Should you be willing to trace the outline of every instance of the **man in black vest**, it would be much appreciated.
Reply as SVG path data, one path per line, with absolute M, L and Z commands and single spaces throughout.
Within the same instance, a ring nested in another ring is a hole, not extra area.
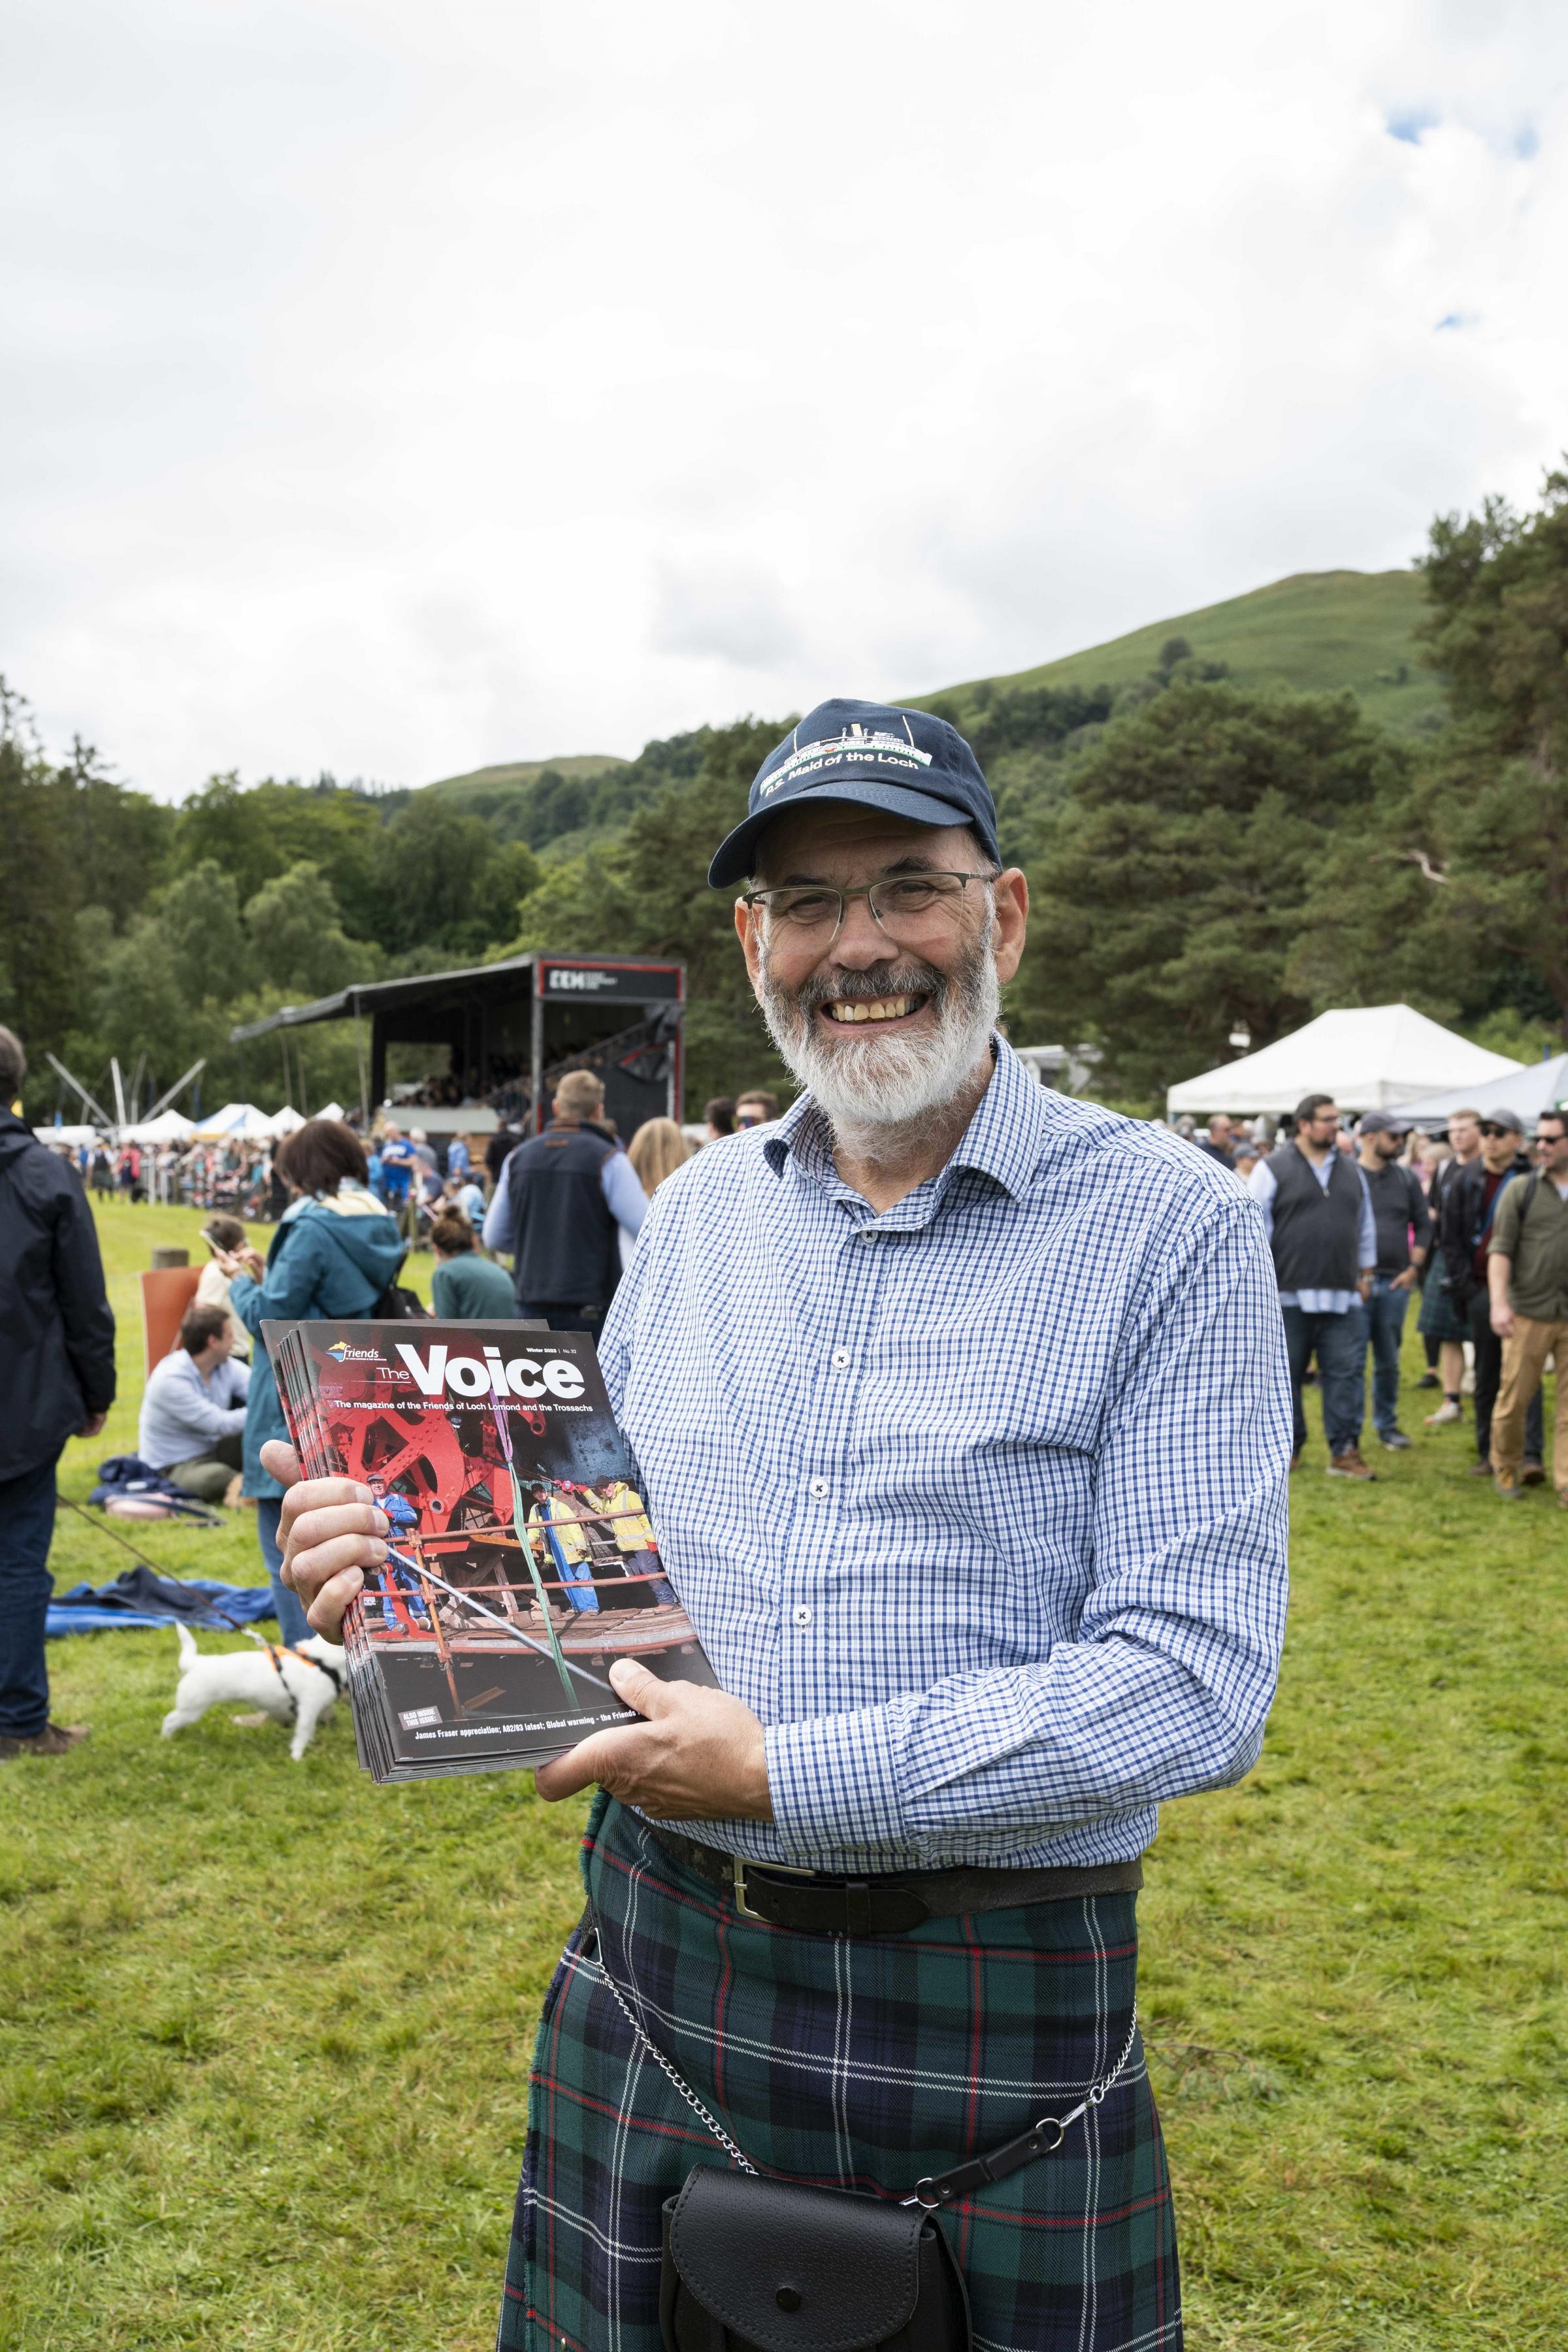
M 1293 1137 L 1256 1167 L 1248 1185 L 1262 1212 L 1273 1255 L 1290 1366 L 1294 1427 L 1293 1469 L 1299 1465 L 1307 1436 L 1301 1397 L 1303 1376 L 1315 1349 L 1319 1367 L 1330 1475 L 1363 1481 L 1374 1475 L 1360 1454 L 1366 1338 L 1363 1304 L 1371 1291 L 1376 1259 L 1375 1223 L 1371 1198 L 1360 1168 L 1339 1149 L 1340 1114 L 1332 1097 L 1317 1093 L 1305 1097 L 1296 1109 Z
M 590 1071 L 568 1072 L 554 1093 L 552 1119 L 542 1133 L 518 1146 L 505 1163 L 485 1219 L 483 1237 L 487 1248 L 511 1253 L 519 1315 L 543 1318 L 552 1328 L 597 1332 L 621 1271 L 620 1233 L 634 1239 L 647 1212 L 647 1199 L 613 1129 L 599 1124 L 604 1109 L 604 1086 Z

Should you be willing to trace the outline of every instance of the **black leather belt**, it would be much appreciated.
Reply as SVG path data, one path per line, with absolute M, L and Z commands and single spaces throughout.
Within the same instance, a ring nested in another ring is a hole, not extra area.
M 1142 1862 L 1029 1869 L 978 1867 L 847 1877 L 759 1864 L 689 1838 L 664 1823 L 646 1822 L 653 1837 L 680 1866 L 730 1895 L 741 1916 L 789 1930 L 831 1935 L 876 1936 L 901 1933 L 931 1920 L 1096 1895 L 1136 1891 L 1142 1884 Z

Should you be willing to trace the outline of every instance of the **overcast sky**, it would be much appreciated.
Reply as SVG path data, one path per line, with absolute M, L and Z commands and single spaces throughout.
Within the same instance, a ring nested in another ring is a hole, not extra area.
M 421 0 L 9 0 L 0 105 L 7 288 L 0 306 L 0 665 L 57 748 L 79 730 L 139 786 L 177 798 L 218 769 L 416 782 L 507 758 L 637 749 L 647 736 L 841 694 L 890 696 L 1026 666 L 1298 571 L 1405 564 L 1433 514 L 1499 490 L 1526 501 L 1568 440 L 1568 6 L 1494 0 L 963 1 L 798 0 L 786 10 L 691 0 L 432 6 Z

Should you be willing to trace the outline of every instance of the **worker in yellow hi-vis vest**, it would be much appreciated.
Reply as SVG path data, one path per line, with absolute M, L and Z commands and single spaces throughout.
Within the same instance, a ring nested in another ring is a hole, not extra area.
M 528 1517 L 530 1538 L 536 1539 L 565 1588 L 565 1599 L 578 1612 L 597 1613 L 599 1605 L 588 1563 L 588 1545 L 581 1518 L 573 1500 L 541 1484 L 532 1488 L 534 1499 Z
M 642 1498 L 626 1481 L 612 1478 L 597 1490 L 600 1504 L 622 1557 L 623 1574 L 650 1576 L 647 1591 L 655 1603 L 675 1605 L 677 1597 L 668 1580 L 661 1572 L 657 1543 Z

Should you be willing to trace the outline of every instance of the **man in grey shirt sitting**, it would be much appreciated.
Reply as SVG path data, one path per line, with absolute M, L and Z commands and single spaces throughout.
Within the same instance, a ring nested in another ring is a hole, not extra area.
M 232 1360 L 233 1330 L 228 1312 L 222 1307 L 193 1305 L 182 1318 L 177 1347 L 153 1369 L 143 1398 L 139 1422 L 138 1452 L 142 1460 L 192 1495 L 207 1503 L 224 1502 L 238 1483 L 249 1374 L 247 1364 Z

